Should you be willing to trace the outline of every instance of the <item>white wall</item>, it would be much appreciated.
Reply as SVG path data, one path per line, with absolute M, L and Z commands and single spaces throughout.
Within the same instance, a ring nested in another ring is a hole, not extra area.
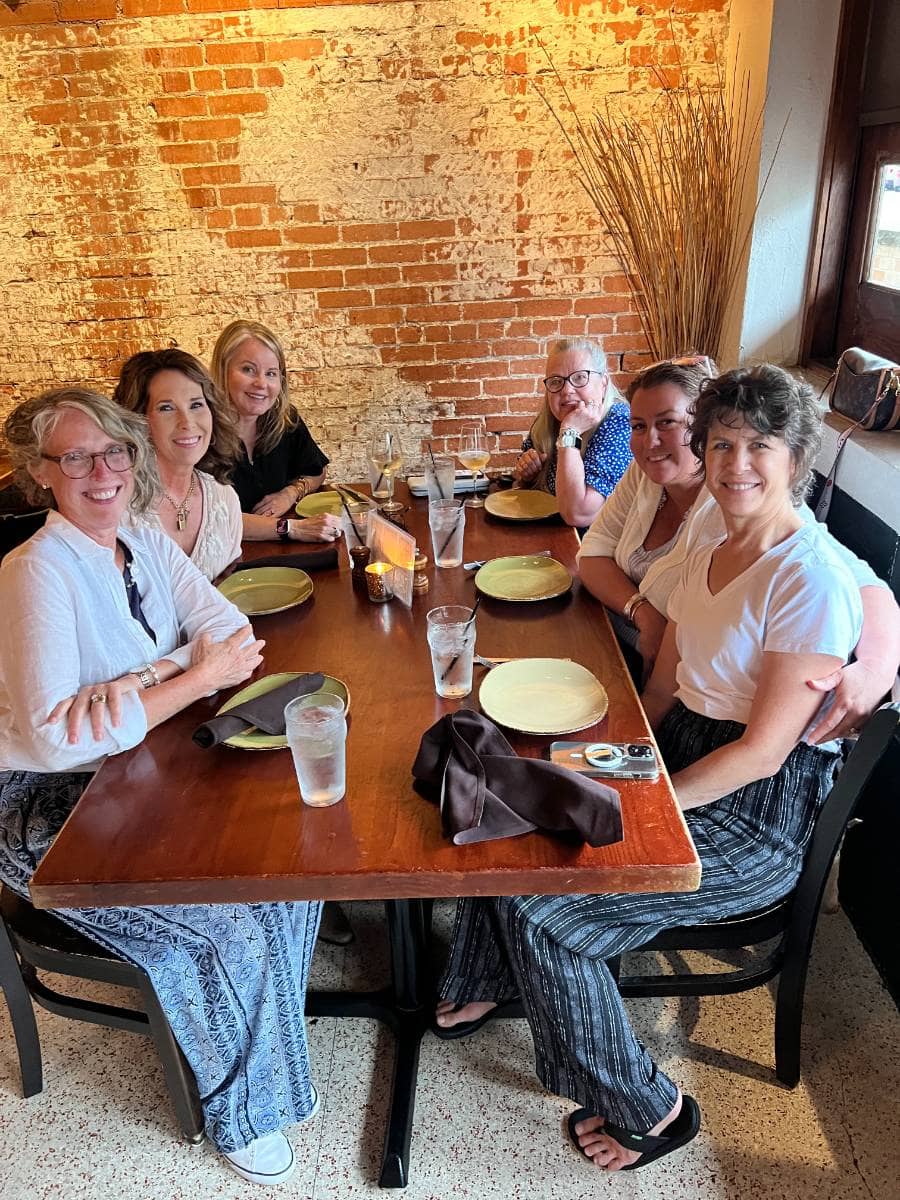
M 770 163 L 786 117 L 790 117 L 781 147 L 758 210 L 752 240 L 740 330 L 735 329 L 725 366 L 735 361 L 762 360 L 794 365 L 798 358 L 808 267 L 814 224 L 814 212 L 828 115 L 841 0 L 775 0 L 768 52 L 768 93 L 765 110 L 760 173 L 760 187 Z M 732 0 L 732 20 L 742 9 L 759 10 L 756 0 Z

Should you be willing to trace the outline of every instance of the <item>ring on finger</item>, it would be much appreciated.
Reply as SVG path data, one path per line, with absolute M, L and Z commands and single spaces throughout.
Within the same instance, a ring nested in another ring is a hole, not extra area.
M 107 697 L 105 693 L 101 692 L 93 692 L 90 696 L 90 704 L 93 705 L 99 703 L 106 703 Z

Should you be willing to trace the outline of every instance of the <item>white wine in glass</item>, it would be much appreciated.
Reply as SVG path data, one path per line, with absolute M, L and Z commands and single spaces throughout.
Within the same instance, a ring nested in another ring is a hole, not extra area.
M 386 494 L 385 502 L 381 507 L 386 514 L 401 512 L 404 506 L 393 499 L 394 479 L 403 464 L 402 448 L 399 437 L 394 430 L 385 430 L 373 437 L 368 448 L 368 458 L 376 474 L 373 483 L 372 491 L 375 498 Z M 382 487 L 386 487 L 386 491 L 382 491 Z
M 473 472 L 473 496 L 465 501 L 466 508 L 483 508 L 483 501 L 477 493 L 478 478 L 490 461 L 495 435 L 487 432 L 481 426 L 464 426 L 461 433 L 457 457 L 464 468 Z

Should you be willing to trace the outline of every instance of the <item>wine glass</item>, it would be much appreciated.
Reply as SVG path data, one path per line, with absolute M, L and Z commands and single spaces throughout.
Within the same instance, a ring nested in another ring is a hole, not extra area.
M 395 514 L 403 511 L 404 506 L 393 498 L 394 480 L 402 465 L 403 457 L 400 438 L 394 430 L 386 429 L 373 436 L 368 447 L 368 459 L 372 469 L 372 495 L 377 498 L 386 494 L 386 499 L 380 509 L 386 514 Z M 386 491 L 381 490 L 386 486 Z
M 473 472 L 473 495 L 465 501 L 465 506 L 471 508 L 484 508 L 484 502 L 477 493 L 478 479 L 489 462 L 496 443 L 496 435 L 488 432 L 480 425 L 466 425 L 462 428 L 457 456 L 463 467 Z

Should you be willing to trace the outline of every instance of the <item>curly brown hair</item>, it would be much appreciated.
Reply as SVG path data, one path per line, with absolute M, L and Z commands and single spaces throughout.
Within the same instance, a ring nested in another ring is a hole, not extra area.
M 164 370 L 175 370 L 187 377 L 200 388 L 212 415 L 212 435 L 207 452 L 197 467 L 211 474 L 221 483 L 227 483 L 240 453 L 240 441 L 234 416 L 203 364 L 194 356 L 178 348 L 169 348 L 152 351 L 141 351 L 129 358 L 121 368 L 119 379 L 112 398 L 125 409 L 146 415 L 149 399 L 149 387 L 154 377 Z

